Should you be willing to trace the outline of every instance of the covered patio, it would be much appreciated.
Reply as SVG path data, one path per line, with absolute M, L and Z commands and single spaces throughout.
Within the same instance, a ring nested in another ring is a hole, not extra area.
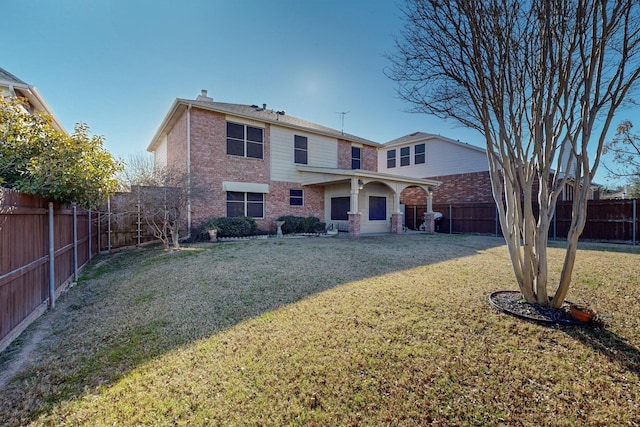
M 425 216 L 425 232 L 434 231 L 434 219 L 432 207 L 432 198 L 433 190 L 440 185 L 440 181 L 413 178 L 358 169 L 354 170 L 306 166 L 298 166 L 296 170 L 300 173 L 303 186 L 318 185 L 325 187 L 325 222 L 332 224 L 338 228 L 348 228 L 349 236 L 356 237 L 364 234 L 389 232 L 396 234 L 403 233 L 403 213 L 400 202 L 400 196 L 403 190 L 409 187 L 419 187 L 425 191 L 427 200 L 427 212 Z

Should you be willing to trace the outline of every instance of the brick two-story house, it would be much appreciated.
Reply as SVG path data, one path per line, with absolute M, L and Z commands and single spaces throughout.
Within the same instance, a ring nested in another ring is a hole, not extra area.
M 189 171 L 192 180 L 209 189 L 208 197 L 192 200 L 188 214 L 188 226 L 197 225 L 210 217 L 232 216 L 250 216 L 255 218 L 262 229 L 272 229 L 275 218 L 284 215 L 313 216 L 356 237 L 362 233 L 402 232 L 401 192 L 410 187 L 416 187 L 429 198 L 438 181 L 378 172 L 378 150 L 381 144 L 290 116 L 283 111 L 273 111 L 266 106 L 234 104 L 215 102 L 204 91 L 194 100 L 176 99 L 148 147 L 158 165 Z

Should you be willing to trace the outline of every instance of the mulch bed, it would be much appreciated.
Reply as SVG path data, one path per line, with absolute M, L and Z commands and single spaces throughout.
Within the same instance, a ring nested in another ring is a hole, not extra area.
M 565 301 L 562 307 L 558 309 L 548 307 L 544 307 L 526 302 L 519 291 L 499 291 L 492 293 L 489 297 L 489 301 L 493 306 L 502 311 L 520 318 L 543 324 L 552 325 L 560 325 L 581 326 L 589 324 L 574 319 L 571 315 L 569 309 L 571 302 Z

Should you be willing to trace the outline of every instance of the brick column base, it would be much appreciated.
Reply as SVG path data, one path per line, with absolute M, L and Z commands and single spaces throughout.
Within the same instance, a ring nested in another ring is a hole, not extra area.
M 391 233 L 394 234 L 402 234 L 404 229 L 402 220 L 404 216 L 400 213 L 393 213 L 391 219 Z
M 435 231 L 435 214 L 433 213 L 425 213 L 424 216 L 424 231 L 427 233 L 434 233 Z
M 361 232 L 361 224 L 360 226 L 361 218 L 361 214 L 359 213 L 348 213 L 349 221 L 349 236 L 352 237 L 359 237 Z

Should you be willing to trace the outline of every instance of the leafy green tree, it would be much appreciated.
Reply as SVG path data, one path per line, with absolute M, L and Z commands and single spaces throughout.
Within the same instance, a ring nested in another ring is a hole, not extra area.
M 31 113 L 25 99 L 9 97 L 0 100 L 0 185 L 27 193 L 49 198 L 68 204 L 75 203 L 85 207 L 96 207 L 111 193 L 116 190 L 117 182 L 115 176 L 123 167 L 103 146 L 103 136 L 90 136 L 90 128 L 85 124 L 77 124 L 73 134 L 69 135 L 54 129 L 51 124 L 51 117 L 45 113 Z

